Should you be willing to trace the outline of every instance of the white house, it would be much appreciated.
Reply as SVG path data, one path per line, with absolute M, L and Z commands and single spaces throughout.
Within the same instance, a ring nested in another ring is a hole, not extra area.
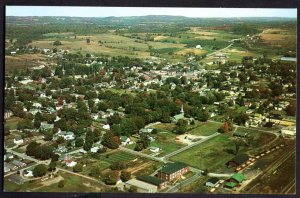
M 28 170 L 26 174 L 23 175 L 26 177 L 33 177 L 33 171 L 29 170 L 29 172 Z
M 103 129 L 110 130 L 110 125 L 108 124 L 104 125 L 103 124 Z
M 78 163 L 76 162 L 71 160 L 67 160 L 66 162 L 66 166 L 69 167 L 73 167 Z
M 212 178 L 210 178 L 210 179 L 206 181 L 205 186 L 212 187 L 214 187 L 218 184 L 219 180 L 218 178 L 214 177 Z
M 24 141 L 23 141 L 22 137 L 18 136 L 14 138 L 14 143 L 18 145 L 21 144 L 23 144 Z
M 202 49 L 201 45 L 196 45 L 196 49 Z
M 99 147 L 95 146 L 96 147 L 93 147 L 89 150 L 93 153 L 96 153 L 99 149 Z
M 122 136 L 120 137 L 121 141 L 121 145 L 124 146 L 131 144 L 133 144 L 133 143 L 130 139 L 130 138 L 126 136 Z
M 281 130 L 282 136 L 287 137 L 292 137 L 296 136 L 296 126 L 291 126 L 287 127 Z
M 150 151 L 156 153 L 157 153 L 161 150 L 157 147 L 150 147 Z

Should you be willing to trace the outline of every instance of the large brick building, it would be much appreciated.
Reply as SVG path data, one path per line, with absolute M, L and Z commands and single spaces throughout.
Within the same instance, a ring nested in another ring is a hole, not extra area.
M 157 177 L 164 180 L 169 181 L 171 181 L 175 179 L 179 178 L 183 175 L 188 172 L 189 168 L 186 164 L 178 162 L 174 162 L 176 163 L 167 163 L 162 169 L 158 171 Z

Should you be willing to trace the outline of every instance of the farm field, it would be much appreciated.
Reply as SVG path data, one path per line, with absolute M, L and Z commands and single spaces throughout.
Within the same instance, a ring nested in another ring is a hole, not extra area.
M 5 72 L 8 72 L 13 71 L 16 69 L 20 69 L 20 68 L 24 69 L 32 67 L 37 65 L 39 63 L 37 62 L 44 61 L 45 59 L 45 57 L 43 55 L 39 54 L 20 54 L 22 55 L 10 56 L 5 56 Z

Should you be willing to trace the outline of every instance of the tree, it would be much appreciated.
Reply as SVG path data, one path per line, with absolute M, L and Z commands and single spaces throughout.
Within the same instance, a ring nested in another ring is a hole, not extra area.
M 120 139 L 119 137 L 114 135 L 110 130 L 109 132 L 107 132 L 103 135 L 102 142 L 103 145 L 109 148 L 114 149 L 118 148 L 121 143 Z
M 286 108 L 286 112 L 288 116 L 295 116 L 296 112 L 296 102 L 295 101 L 291 101 L 290 103 Z
M 128 192 L 132 192 L 133 193 L 137 192 L 137 187 L 135 186 L 130 186 L 130 189 L 129 187 Z
M 41 177 L 45 175 L 46 175 L 47 171 L 47 169 L 46 165 L 42 164 L 40 164 L 36 166 L 33 170 L 33 176 L 36 177 Z
M 55 46 L 62 45 L 62 44 L 59 40 L 55 40 L 57 41 L 54 41 L 53 45 Z
M 240 144 L 242 143 L 238 141 L 234 141 L 235 151 L 235 153 L 233 154 L 237 155 L 239 151 L 242 144 Z
M 127 166 L 125 162 L 123 161 L 118 161 L 113 163 L 112 163 L 110 167 L 112 170 L 122 170 L 127 168 Z
M 26 154 L 29 156 L 35 156 L 38 149 L 39 145 L 37 142 L 33 141 L 34 142 L 30 142 L 26 148 Z
M 217 130 L 221 133 L 228 133 L 230 131 L 229 128 L 229 123 L 228 122 L 224 122 L 224 124 Z
M 56 162 L 52 161 L 51 161 L 48 167 L 48 171 L 52 171 L 56 170 Z
M 90 38 L 87 38 L 86 40 L 87 44 L 90 44 Z
M 75 141 L 75 147 L 80 147 L 84 145 L 84 140 L 81 138 L 77 138 Z
M 59 136 L 56 141 L 58 144 L 61 144 L 65 142 L 65 139 L 61 136 Z
M 119 179 L 119 176 L 117 171 L 111 171 L 109 172 L 105 175 L 103 179 L 106 184 L 109 185 L 115 185 Z
M 65 184 L 65 181 L 64 180 L 60 180 L 58 184 L 59 189 L 60 188 L 63 188 Z
M 125 182 L 131 179 L 131 173 L 128 171 L 122 170 L 124 171 L 121 171 L 120 179 L 124 182 Z
M 73 168 L 73 172 L 82 172 L 83 168 L 83 165 L 81 163 L 77 163 Z

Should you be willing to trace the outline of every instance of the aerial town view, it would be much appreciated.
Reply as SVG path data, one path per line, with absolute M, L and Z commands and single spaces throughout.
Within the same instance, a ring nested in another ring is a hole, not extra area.
M 4 173 L 3 184 L 5 192 L 117 192 L 140 193 L 189 193 L 212 194 L 295 194 L 296 142 L 296 47 L 297 9 L 190 8 L 54 7 L 6 6 L 5 31 L 4 136 Z

